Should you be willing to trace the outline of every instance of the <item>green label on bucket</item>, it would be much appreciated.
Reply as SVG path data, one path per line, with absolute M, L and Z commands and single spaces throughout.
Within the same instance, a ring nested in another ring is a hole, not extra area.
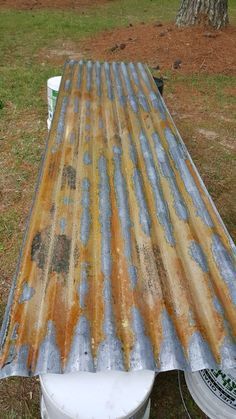
M 201 370 L 200 374 L 204 382 L 214 395 L 224 403 L 236 410 L 236 381 L 234 377 L 230 373 L 226 373 L 221 370 Z
M 55 98 L 57 98 L 58 94 L 58 92 L 54 90 L 52 90 L 52 96 Z
M 51 89 L 50 89 L 48 93 L 48 105 L 49 115 L 49 119 L 52 120 L 56 105 L 58 93 L 58 91 Z

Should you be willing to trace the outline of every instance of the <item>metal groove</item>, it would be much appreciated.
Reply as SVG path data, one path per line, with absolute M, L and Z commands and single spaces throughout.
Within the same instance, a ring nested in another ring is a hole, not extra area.
M 206 368 L 231 368 L 236 366 L 235 332 L 236 328 L 236 286 L 235 247 L 200 177 L 146 66 L 140 63 L 100 63 L 70 61 L 66 65 L 29 222 L 1 331 L 0 377 L 15 375 L 32 375 L 49 372 L 150 369 L 160 371 L 179 369 L 195 371 Z

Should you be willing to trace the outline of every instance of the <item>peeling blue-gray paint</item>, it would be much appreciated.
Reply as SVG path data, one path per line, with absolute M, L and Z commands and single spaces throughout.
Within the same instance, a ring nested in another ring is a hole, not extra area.
M 110 194 L 109 175 L 108 177 L 107 161 L 102 155 L 99 159 L 99 174 L 100 178 L 99 193 L 99 208 L 100 212 L 99 216 L 101 225 L 102 241 L 101 257 L 102 263 L 102 271 L 104 275 L 104 288 L 103 292 L 104 296 L 104 322 L 103 327 L 105 339 L 99 346 L 96 363 L 97 367 L 97 370 L 105 370 L 103 369 L 112 370 L 112 369 L 119 370 L 124 370 L 124 365 L 121 344 L 116 336 L 116 332 L 114 322 L 113 308 L 111 290 L 111 284 L 110 279 L 112 266 L 111 251 L 111 217 Z
M 115 79 L 117 94 L 118 94 L 119 102 L 122 107 L 125 105 L 126 101 L 126 99 L 123 90 L 121 78 L 119 70 L 119 67 L 117 63 L 113 63 L 112 66 L 115 75 Z
M 105 76 L 106 80 L 107 90 L 107 94 L 109 99 L 112 100 L 114 99 L 114 97 L 112 85 L 110 74 L 110 64 L 108 63 L 104 63 Z
M 105 277 L 109 279 L 111 272 L 111 214 L 110 195 L 110 191 L 109 178 L 107 170 L 107 162 L 104 156 L 99 157 L 99 174 L 100 178 L 99 191 L 99 210 L 100 212 L 99 217 L 101 226 L 102 240 L 102 271 Z
M 63 202 L 65 205 L 69 205 L 73 204 L 74 200 L 70 197 L 65 196 L 64 198 L 63 196 Z
M 90 182 L 88 178 L 84 178 L 82 181 L 82 202 L 81 200 L 82 208 L 82 212 L 80 230 L 80 238 L 84 246 L 86 246 L 88 242 L 90 233 L 91 220 L 90 201 L 91 201 L 90 194 Z
M 175 175 L 171 167 L 170 160 L 161 143 L 159 135 L 155 132 L 152 136 L 155 146 L 156 154 L 162 175 L 166 178 L 169 184 L 174 201 L 174 205 L 177 216 L 182 220 L 187 221 L 189 217 L 187 208 L 183 199 L 180 192 L 175 179 Z
M 130 71 L 131 77 L 134 81 L 136 85 L 138 88 L 137 97 L 140 105 L 144 110 L 146 112 L 150 112 L 150 108 L 148 102 L 144 93 L 143 92 L 141 85 L 139 81 L 138 73 L 137 72 L 134 64 L 132 63 L 128 64 L 128 66 Z
M 68 91 L 71 85 L 71 83 L 70 79 L 69 79 L 65 81 L 65 90 Z
M 72 58 L 69 62 L 69 67 L 71 68 L 75 67 L 73 66 L 76 65 L 76 61 L 73 59 Z
M 141 315 L 137 307 L 132 307 L 131 311 L 132 313 L 132 319 L 133 327 L 132 329 L 134 334 L 135 340 L 133 348 L 130 357 L 130 366 L 131 370 L 141 370 L 139 369 L 155 370 L 156 366 L 152 346 L 150 340 L 150 338 L 146 335 L 145 330 L 144 323 Z
M 166 310 L 167 309 L 163 309 L 162 316 L 162 324 L 163 340 L 161 346 L 159 357 L 159 366 L 162 371 L 176 369 L 187 369 L 187 364 L 184 352 L 182 346 L 180 342 L 173 324 L 172 320 Z
M 11 372 L 17 362 L 17 355 L 16 348 L 14 344 L 11 344 L 9 350 L 8 356 L 5 363 L 2 368 L 1 375 L 3 378 L 6 377 L 11 374 Z
M 226 370 L 228 369 L 235 368 L 235 359 L 236 347 L 235 338 L 231 338 L 230 335 L 225 337 L 220 349 L 220 350 L 222 362 L 221 368 Z
M 167 116 L 167 113 L 165 108 L 163 104 L 161 96 L 159 92 L 157 93 L 153 91 L 150 94 L 150 99 L 154 108 L 159 114 L 162 120 L 166 120 Z
M 216 368 L 217 366 L 216 361 L 211 351 L 209 346 L 205 340 L 203 338 L 200 332 L 196 331 L 197 332 L 194 332 L 189 342 L 188 352 L 189 360 L 191 365 L 192 371 L 196 371 L 202 369 L 212 368 Z
M 140 106 L 144 109 L 145 112 L 150 112 L 150 108 L 146 99 L 143 93 L 140 90 L 137 95 Z
M 83 67 L 84 69 L 83 63 L 84 65 L 83 60 L 80 60 L 79 63 L 79 68 L 77 82 L 77 87 L 80 91 L 83 74 Z
M 224 246 L 220 238 L 216 233 L 212 237 L 212 251 L 215 262 L 217 266 L 221 273 L 221 275 L 227 286 L 229 290 L 230 295 L 233 302 L 236 306 L 236 268 L 234 263 L 233 258 Z
M 57 127 L 56 140 L 56 144 L 61 144 L 63 139 L 64 131 L 65 120 L 67 107 L 68 103 L 68 98 L 66 97 L 64 97 L 62 103 L 61 110 Z
M 70 373 L 83 371 L 92 372 L 94 371 L 94 365 L 92 353 L 91 344 L 90 329 L 89 322 L 85 316 L 81 316 L 76 326 L 72 343 L 67 363 L 65 370 L 65 373 Z
M 136 70 L 136 65 L 135 67 L 134 63 L 128 63 L 128 67 L 130 71 L 130 73 L 137 87 L 138 87 L 142 86 L 140 84 L 140 80 L 138 74 Z
M 2 368 L 1 373 L 1 378 L 7 377 L 13 375 L 26 376 L 30 375 L 31 371 L 31 370 L 27 363 L 29 351 L 29 346 L 26 344 L 20 347 L 17 352 L 15 346 L 11 345 L 10 349 L 9 356 L 5 364 Z
M 114 146 L 113 149 L 114 171 L 114 182 L 118 212 L 124 239 L 124 243 L 125 247 L 124 252 L 129 264 L 128 267 L 129 271 L 131 274 L 130 278 L 131 282 L 131 287 L 134 288 L 137 282 L 137 278 L 135 274 L 135 270 L 133 269 L 132 254 L 132 248 L 131 231 L 132 225 L 129 205 L 128 204 L 129 201 L 128 196 L 128 192 L 126 183 L 125 178 L 122 172 L 122 162 L 121 158 L 122 152 L 121 148 Z
M 105 338 L 103 342 L 99 345 L 96 363 L 97 369 L 98 371 L 103 370 L 124 370 L 124 363 L 121 343 L 116 335 L 116 330 L 114 322 L 113 310 L 110 279 L 105 279 L 104 284 L 104 302 L 105 306 L 104 315 L 104 323 L 103 327 Z
M 69 139 L 70 144 L 74 144 L 75 142 L 76 135 L 74 131 L 73 130 L 70 134 Z
M 149 78 L 145 69 L 142 63 L 138 63 L 138 68 L 145 83 L 149 91 L 149 98 L 151 102 L 153 107 L 158 113 L 162 120 L 165 120 L 167 117 L 167 112 L 162 100 L 161 96 L 157 88 L 156 87 L 156 91 L 154 91 L 151 85 Z
M 61 358 L 59 349 L 56 343 L 56 330 L 53 321 L 49 320 L 47 327 L 47 334 L 40 346 L 38 355 L 36 368 L 35 373 L 36 375 L 40 373 L 62 373 L 61 362 Z
M 131 225 L 130 210 L 128 204 L 129 200 L 128 199 L 128 194 L 127 187 L 124 176 L 122 172 L 122 168 L 121 157 L 122 151 L 120 147 L 113 147 L 114 173 L 114 181 L 116 196 L 118 210 L 119 216 L 120 221 L 124 238 L 125 248 L 125 254 L 129 261 L 131 258 L 131 234 L 130 229 Z
M 95 68 L 96 76 L 96 81 L 97 93 L 98 97 L 101 97 L 101 66 L 99 62 L 96 62 Z
M 128 73 L 126 66 L 123 62 L 122 62 L 120 67 L 124 78 L 128 94 L 128 101 L 133 111 L 136 113 L 138 112 L 138 105 L 137 100 L 132 87 Z
M 83 159 L 84 164 L 86 165 L 90 165 L 92 162 L 92 160 L 89 152 L 86 151 L 84 154 Z
M 89 270 L 89 264 L 87 263 L 82 263 L 81 266 L 81 277 L 80 282 L 78 288 L 79 300 L 81 308 L 84 309 L 85 307 L 85 301 L 87 294 L 89 290 L 88 280 Z
M 15 323 L 12 333 L 11 338 L 12 341 L 17 339 L 18 335 L 19 323 L 17 323 L 19 322 Z
M 224 316 L 224 311 L 222 306 L 218 298 L 216 297 L 218 296 L 214 296 L 213 300 L 213 304 L 215 308 L 215 309 L 220 315 Z
M 90 92 L 91 88 L 92 78 L 92 63 L 93 62 L 89 61 L 87 63 L 87 75 L 86 84 L 87 92 Z
M 139 218 L 142 229 L 146 235 L 150 236 L 151 222 L 151 221 L 148 208 L 146 202 L 146 198 L 144 194 L 144 192 L 141 175 L 138 169 L 134 170 L 133 180 L 135 191 L 137 201 L 139 209 Z
M 158 173 L 157 173 L 152 153 L 146 137 L 142 130 L 139 137 L 142 150 L 145 162 L 146 170 L 153 192 L 157 214 L 157 217 L 160 223 L 163 227 L 165 232 L 165 236 L 167 241 L 171 246 L 175 246 L 175 241 L 173 233 L 173 227 L 170 218 L 168 207 L 163 194 Z
M 195 241 L 192 241 L 189 246 L 189 253 L 191 257 L 197 264 L 201 269 L 203 272 L 207 273 L 209 270 L 208 264 L 204 253 L 200 245 L 200 244 Z
M 67 222 L 66 217 L 65 219 L 64 217 L 60 219 L 60 229 L 62 234 L 66 233 L 65 232 L 66 226 L 67 226 Z
M 138 281 L 137 269 L 134 265 L 130 265 L 128 268 L 129 275 L 131 283 L 132 288 L 133 290 L 136 286 Z
M 178 141 L 169 128 L 165 128 L 165 136 L 168 143 L 170 154 L 174 162 L 176 168 L 179 172 L 186 189 L 189 194 L 196 209 L 196 215 L 201 218 L 204 223 L 209 227 L 213 227 L 213 223 L 209 213 L 203 201 L 199 191 L 186 163 L 187 153 L 185 148 L 182 143 Z
M 145 68 L 144 68 L 143 64 L 139 62 L 138 64 L 137 62 L 137 66 L 142 78 L 145 83 L 147 88 L 149 89 L 147 90 L 151 90 L 152 88 L 150 81 Z
M 19 299 L 19 303 L 24 303 L 25 301 L 29 301 L 33 296 L 35 293 L 35 292 L 34 288 L 30 287 L 26 281 L 23 285 L 23 288 L 22 293 Z
M 79 99 L 80 98 L 76 97 L 74 99 L 74 113 L 78 113 L 79 109 Z
M 132 163 L 136 166 L 138 163 L 137 153 L 134 143 L 130 134 L 128 135 L 129 147 L 129 153 Z

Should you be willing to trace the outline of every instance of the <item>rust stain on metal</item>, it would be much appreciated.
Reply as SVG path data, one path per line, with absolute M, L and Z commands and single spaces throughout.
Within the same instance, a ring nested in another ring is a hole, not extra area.
M 71 61 L 66 64 L 59 95 L 57 107 L 49 137 L 28 227 L 1 331 L 0 376 L 31 375 L 48 372 L 60 373 L 72 371 L 129 370 L 145 368 L 160 371 L 179 369 L 195 371 L 206 368 L 231 368 L 236 366 L 235 334 L 236 330 L 236 290 L 235 247 L 196 169 L 146 66 L 140 63 L 135 64 Z
M 62 187 L 64 187 L 66 182 L 71 189 L 76 189 L 76 171 L 72 166 L 68 165 L 69 166 L 65 166 L 63 170 Z
M 67 273 L 69 269 L 70 253 L 70 239 L 67 238 L 66 235 L 63 234 L 61 235 L 56 236 L 51 265 L 51 270 L 56 272 L 58 273 L 62 272 Z

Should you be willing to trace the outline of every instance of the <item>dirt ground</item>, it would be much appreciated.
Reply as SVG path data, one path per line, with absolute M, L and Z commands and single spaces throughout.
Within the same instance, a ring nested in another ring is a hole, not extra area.
M 163 71 L 172 69 L 184 74 L 200 73 L 232 75 L 236 74 L 236 27 L 230 26 L 220 31 L 210 30 L 202 27 L 182 28 L 177 28 L 174 23 L 165 24 L 158 22 L 135 25 L 130 22 L 129 27 L 104 32 L 79 44 L 67 42 L 63 49 L 62 44 L 58 50 L 43 50 L 41 55 L 45 60 L 57 65 L 63 64 L 66 58 L 71 57 L 79 58 L 83 57 L 111 61 L 118 60 L 141 61 L 146 62 L 152 67 Z M 21 9 L 59 8 L 57 9 L 78 9 L 92 7 L 112 0 L 39 0 L 0 0 L 0 7 Z
M 0 0 L 0 7 L 6 8 L 13 9 L 13 8 L 21 10 L 29 10 L 46 8 L 61 9 L 76 9 L 87 8 L 93 6 L 99 5 L 112 0 L 92 0 L 94 1 L 88 0 L 53 0 L 55 1 L 49 0 Z
M 230 26 L 221 31 L 217 31 L 196 27 L 181 29 L 177 28 L 174 24 L 164 24 L 158 23 L 136 25 L 127 27 L 105 32 L 83 43 L 80 47 L 85 50 L 87 55 L 96 58 L 110 61 L 119 60 L 139 61 L 148 62 L 149 66 L 155 67 L 159 66 L 161 71 L 174 69 L 179 72 L 186 74 L 198 73 L 219 74 L 236 74 L 236 27 Z

